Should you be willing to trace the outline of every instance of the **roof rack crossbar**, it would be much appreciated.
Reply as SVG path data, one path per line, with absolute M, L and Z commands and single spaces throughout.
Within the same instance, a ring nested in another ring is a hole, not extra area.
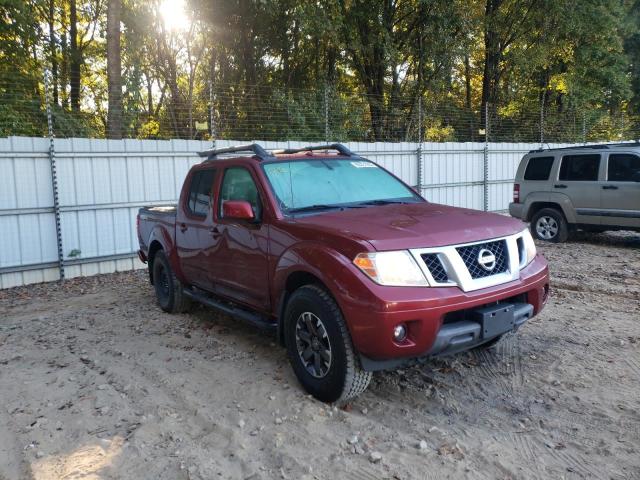
M 291 148 L 279 150 L 275 150 L 271 153 L 278 154 L 293 154 L 307 151 L 330 150 L 334 150 L 342 155 L 347 156 L 355 156 L 355 154 L 345 146 L 339 143 L 333 143 L 333 144 L 310 146 L 299 148 Z
M 273 155 L 258 144 L 254 143 L 252 144 L 240 145 L 203 151 L 197 153 L 201 157 L 206 157 L 206 160 L 214 160 L 218 155 L 222 154 L 246 152 L 251 152 L 261 160 L 273 159 Z

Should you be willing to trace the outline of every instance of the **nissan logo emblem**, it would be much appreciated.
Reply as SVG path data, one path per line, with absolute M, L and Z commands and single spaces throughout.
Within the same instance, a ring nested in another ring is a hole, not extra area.
M 494 254 L 490 250 L 482 248 L 479 252 L 477 261 L 480 266 L 487 271 L 491 271 L 495 268 L 496 264 L 496 258 Z

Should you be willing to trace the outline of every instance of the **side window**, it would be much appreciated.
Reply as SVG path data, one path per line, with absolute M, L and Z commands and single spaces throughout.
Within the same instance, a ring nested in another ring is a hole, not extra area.
M 254 211 L 256 218 L 260 218 L 261 214 L 261 206 L 260 199 L 257 188 L 250 173 L 246 168 L 240 167 L 231 167 L 226 170 L 224 176 L 221 188 L 219 210 L 220 217 L 223 217 L 222 207 L 225 201 L 232 200 L 242 200 L 250 203 Z
M 608 162 L 608 181 L 635 181 L 631 179 L 636 175 L 640 175 L 640 157 L 630 154 L 610 154 Z
M 598 174 L 601 155 L 597 154 L 587 154 L 585 155 L 571 155 L 563 156 L 559 176 L 559 180 L 574 181 L 594 181 L 598 180 Z
M 213 182 L 215 174 L 215 170 L 211 169 L 196 171 L 192 176 L 190 187 L 188 203 L 188 209 L 191 214 L 202 217 L 206 217 L 212 200 L 212 194 Z
M 548 180 L 551 169 L 554 161 L 554 157 L 534 157 L 529 159 L 525 172 L 524 177 L 525 180 Z

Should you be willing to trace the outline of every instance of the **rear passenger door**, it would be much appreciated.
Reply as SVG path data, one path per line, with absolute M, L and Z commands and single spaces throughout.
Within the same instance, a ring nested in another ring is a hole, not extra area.
M 578 223 L 600 225 L 601 219 L 599 213 L 601 202 L 600 190 L 602 186 L 599 178 L 601 154 L 574 154 L 562 156 L 559 168 L 557 181 L 553 182 L 551 190 L 556 193 L 564 194 L 568 196 L 575 209 Z
M 207 269 L 207 262 L 218 241 L 212 237 L 210 230 L 213 225 L 213 189 L 216 171 L 212 168 L 195 169 L 185 181 L 189 183 L 188 196 L 179 204 L 176 219 L 176 245 L 181 267 L 184 274 L 189 283 L 205 289 L 210 289 L 209 277 Z
M 606 225 L 625 226 L 640 228 L 640 156 L 628 153 L 613 153 L 608 156 L 606 173 L 607 177 L 601 188 L 602 209 L 602 224 Z

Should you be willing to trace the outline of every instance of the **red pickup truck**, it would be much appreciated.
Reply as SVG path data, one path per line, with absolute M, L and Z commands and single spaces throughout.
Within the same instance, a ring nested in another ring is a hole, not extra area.
M 141 208 L 138 216 L 139 256 L 147 264 L 160 308 L 168 312 L 185 312 L 194 300 L 274 332 L 285 347 L 296 375 L 306 390 L 322 401 L 342 403 L 362 393 L 368 385 L 373 371 L 397 367 L 411 358 L 449 354 L 494 345 L 505 333 L 514 331 L 543 308 L 549 293 L 548 268 L 524 223 L 511 217 L 430 203 L 388 171 L 339 144 L 275 151 L 254 144 L 199 153 L 206 159 L 189 170 L 177 206 Z

